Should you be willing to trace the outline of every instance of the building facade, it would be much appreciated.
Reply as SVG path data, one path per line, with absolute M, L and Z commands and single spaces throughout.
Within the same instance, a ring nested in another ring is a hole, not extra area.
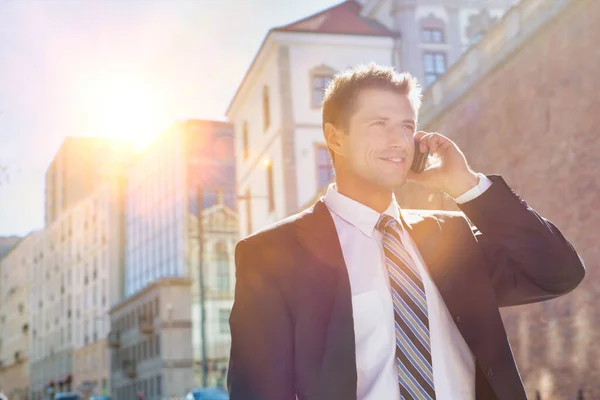
M 425 94 L 421 119 L 426 130 L 447 133 L 456 141 L 476 171 L 491 174 L 501 174 L 513 189 L 534 209 L 557 226 L 573 245 L 586 265 L 586 277 L 578 288 L 561 298 L 536 304 L 502 309 L 505 326 L 529 399 L 600 399 L 600 309 L 596 306 L 598 294 L 600 247 L 596 244 L 600 215 L 594 211 L 600 206 L 599 158 L 600 140 L 597 129 L 600 124 L 600 114 L 596 112 L 600 82 L 597 77 L 600 54 L 596 49 L 600 36 L 600 3 L 593 0 L 559 0 L 553 1 L 523 0 L 509 11 L 501 21 L 460 59 L 448 74 L 432 85 Z
M 195 214 L 189 213 L 188 218 L 190 228 L 189 235 L 190 244 L 189 253 L 185 258 L 189 260 L 192 281 L 191 292 L 193 301 L 191 311 L 191 317 L 193 329 L 194 387 L 203 387 L 203 375 L 205 370 L 207 375 L 206 382 L 207 386 L 225 388 L 227 369 L 229 361 L 231 342 L 229 326 L 229 318 L 233 304 L 235 284 L 235 267 L 233 257 L 236 243 L 239 239 L 237 213 L 217 198 L 217 203 L 203 211 L 201 235 L 198 235 L 198 220 Z M 199 259 L 202 253 L 203 289 L 203 302 L 200 294 Z M 204 327 L 201 320 L 203 312 L 205 321 Z M 201 239 L 203 249 L 198 248 Z M 203 336 L 206 344 L 203 348 Z M 206 370 L 202 369 L 205 362 Z
M 391 29 L 401 34 L 396 47 L 396 67 L 403 71 L 409 71 L 426 87 L 430 85 L 453 65 L 470 46 L 478 42 L 501 18 L 508 8 L 517 1 L 513 0 L 370 0 L 363 0 L 362 15 L 375 19 Z
M 235 95 L 227 111 L 227 118 L 234 126 L 236 141 L 236 182 L 240 197 L 239 212 L 241 236 L 245 236 L 265 226 L 300 210 L 316 196 L 334 178 L 330 159 L 323 135 L 321 123 L 321 103 L 324 90 L 334 74 L 355 65 L 373 62 L 384 65 L 392 65 L 410 72 L 421 80 L 431 83 L 444 73 L 470 43 L 465 31 L 484 31 L 484 23 L 480 29 L 468 28 L 477 15 L 488 15 L 489 25 L 508 7 L 510 1 L 459 0 L 447 1 L 437 0 L 383 1 L 365 0 L 362 5 L 354 1 L 348 1 L 291 24 L 270 30 Z
M 191 279 L 192 306 L 190 311 L 193 333 L 194 384 L 199 387 L 202 381 L 202 359 L 210 365 L 209 381 L 223 385 L 224 368 L 228 362 L 229 332 L 221 324 L 229 315 L 233 298 L 233 247 L 239 237 L 234 209 L 236 204 L 235 189 L 235 168 L 233 134 L 231 125 L 224 122 L 191 120 L 176 124 L 148 148 L 135 163 L 129 173 L 126 209 L 125 295 L 132 296 L 153 282 L 165 277 L 183 277 Z M 200 210 L 203 216 L 202 244 L 202 263 L 204 275 L 206 325 L 203 329 L 200 318 L 200 301 L 198 231 L 197 216 Z M 202 357 L 201 329 L 206 333 L 206 357 Z M 203 201 L 197 202 L 200 194 Z
M 130 160 L 133 153 L 133 146 L 129 143 L 112 139 L 92 137 L 66 137 L 46 172 L 45 179 L 45 225 L 49 226 L 61 213 L 67 210 L 76 203 L 94 192 L 96 185 L 104 177 L 113 173 L 115 169 L 119 169 Z
M 39 249 L 31 266 L 31 361 L 32 399 L 38 399 L 51 392 L 70 390 L 76 390 L 86 396 L 110 391 L 108 352 L 105 340 L 110 329 L 108 311 L 112 305 L 119 303 L 123 296 L 123 199 L 124 183 L 122 175 L 116 175 L 97 183 L 95 191 L 66 210 L 40 234 Z
M 71 288 L 73 279 L 69 261 L 72 254 L 72 229 L 69 237 L 67 222 L 69 215 L 63 215 L 42 231 L 34 241 L 33 261 L 30 265 L 30 361 L 31 399 L 40 399 L 53 392 L 72 388 L 72 337 L 73 321 Z
M 233 133 L 230 125 L 222 122 L 189 120 L 175 125 L 156 140 L 136 161 L 129 171 L 126 195 L 126 214 L 125 293 L 129 297 L 160 277 L 189 276 L 190 263 L 185 258 L 189 228 L 187 218 L 189 212 L 195 213 L 197 208 L 196 195 L 199 187 L 203 188 L 203 208 L 215 204 L 218 193 L 222 193 L 226 204 L 230 207 L 235 207 L 235 168 L 233 156 Z
M 39 232 L 30 234 L 15 245 L 0 262 L 0 393 L 4 393 L 12 400 L 25 400 L 29 398 L 29 352 L 30 312 L 29 266 L 34 256 L 34 243 Z
M 136 399 L 140 393 L 146 400 L 161 400 L 165 398 L 183 398 L 192 387 L 193 378 L 192 341 L 190 310 L 192 301 L 190 287 L 192 282 L 186 278 L 169 277 L 156 280 L 111 309 L 110 316 L 112 330 L 108 340 L 111 349 L 111 365 L 112 399 L 117 400 Z

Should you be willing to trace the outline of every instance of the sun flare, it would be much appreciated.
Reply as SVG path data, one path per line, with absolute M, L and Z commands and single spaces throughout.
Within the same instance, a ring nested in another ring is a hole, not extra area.
M 93 84 L 85 90 L 84 100 L 86 113 L 85 124 L 87 132 L 94 136 L 108 137 L 127 141 L 132 143 L 137 151 L 143 150 L 162 132 L 168 127 L 169 120 L 166 115 L 165 101 L 159 90 L 152 85 L 139 79 L 128 77 L 107 77 L 109 78 L 94 80 Z

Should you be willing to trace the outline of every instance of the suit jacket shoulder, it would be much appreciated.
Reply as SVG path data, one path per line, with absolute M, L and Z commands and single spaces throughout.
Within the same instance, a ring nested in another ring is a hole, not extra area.
M 236 268 L 242 264 L 249 265 L 253 268 L 267 274 L 284 278 L 288 271 L 294 264 L 295 255 L 298 250 L 296 235 L 296 223 L 306 218 L 314 212 L 315 204 L 311 208 L 290 216 L 257 231 L 239 241 L 236 246 Z
M 437 233 L 440 234 L 439 240 L 456 240 L 465 239 L 465 233 L 470 238 L 475 228 L 464 212 L 460 211 L 432 210 L 410 209 L 403 209 L 401 212 L 403 222 L 407 224 L 413 237 L 418 241 L 423 235 L 430 238 Z

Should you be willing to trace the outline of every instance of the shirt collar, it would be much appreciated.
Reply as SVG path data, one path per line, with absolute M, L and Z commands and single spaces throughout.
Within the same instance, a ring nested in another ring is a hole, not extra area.
M 324 198 L 324 201 L 328 209 L 344 220 L 356 227 L 366 235 L 371 237 L 380 218 L 380 214 L 376 211 L 363 204 L 348 197 L 338 192 L 335 183 L 329 184 L 329 186 Z M 400 222 L 400 208 L 396 201 L 395 196 L 392 194 L 392 199 L 384 214 L 388 215 L 394 218 L 398 221 L 398 227 L 402 230 L 402 225 Z

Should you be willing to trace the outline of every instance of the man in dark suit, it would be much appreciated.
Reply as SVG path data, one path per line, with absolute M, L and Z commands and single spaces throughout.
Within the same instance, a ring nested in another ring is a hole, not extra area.
M 419 399 L 458 400 L 526 400 L 526 395 L 509 345 L 498 308 L 552 299 L 573 290 L 585 276 L 584 265 L 574 249 L 553 224 L 539 215 L 514 193 L 501 177 L 474 173 L 457 145 L 441 134 L 415 131 L 421 95 L 419 87 L 410 75 L 397 73 L 392 69 L 372 65 L 352 69 L 334 77 L 326 92 L 323 104 L 323 131 L 333 159 L 336 178 L 324 197 L 310 208 L 246 238 L 236 246 L 236 294 L 230 320 L 232 343 L 228 381 L 231 400 L 404 400 Z M 453 196 L 462 212 L 401 212 L 392 193 L 409 179 Z M 414 152 L 428 152 L 435 156 L 421 173 L 409 169 Z

